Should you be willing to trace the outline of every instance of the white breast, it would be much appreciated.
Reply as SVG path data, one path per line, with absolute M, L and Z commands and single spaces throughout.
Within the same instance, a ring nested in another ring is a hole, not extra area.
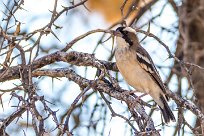
M 136 54 L 135 51 L 131 51 L 128 46 L 119 45 L 119 46 L 117 45 L 116 51 L 115 53 L 116 63 L 119 70 L 126 82 L 134 88 L 139 91 L 145 93 L 149 93 L 150 89 L 156 87 L 155 90 L 159 89 L 155 82 L 152 82 L 151 76 L 139 65 L 139 63 L 136 58 Z
M 139 83 L 134 81 L 138 81 L 140 80 L 140 76 L 143 71 L 142 71 L 140 67 L 135 60 L 134 56 L 130 54 L 128 50 L 130 49 L 126 48 L 122 49 L 118 48 L 120 49 L 116 49 L 115 55 L 116 61 L 117 66 L 120 72 L 127 83 L 136 89 L 141 92 L 144 92 L 144 88 L 138 84 L 136 83 Z
M 126 43 L 125 40 L 119 37 L 116 40 L 117 45 L 115 53 L 115 57 L 117 66 L 119 70 L 126 82 L 138 91 L 149 94 L 156 102 L 158 104 L 162 107 L 163 107 L 163 103 L 160 101 L 160 94 L 163 94 L 162 90 L 152 78 L 149 73 L 144 70 L 139 64 L 136 57 L 136 51 L 130 48 L 129 44 Z
M 124 48 L 129 47 L 129 44 L 121 37 L 116 37 L 116 40 L 117 48 Z

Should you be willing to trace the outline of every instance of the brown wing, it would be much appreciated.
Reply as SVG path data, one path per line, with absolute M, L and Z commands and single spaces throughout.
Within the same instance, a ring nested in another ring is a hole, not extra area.
M 150 56 L 146 50 L 141 46 L 138 46 L 136 50 L 136 53 L 137 59 L 139 62 L 140 66 L 150 74 L 150 75 L 155 81 L 164 92 L 165 94 L 166 92 L 166 88 L 163 83 L 155 66 Z

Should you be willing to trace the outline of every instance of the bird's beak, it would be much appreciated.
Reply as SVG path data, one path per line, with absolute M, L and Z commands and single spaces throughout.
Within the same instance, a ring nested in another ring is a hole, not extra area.
M 114 30 L 113 35 L 118 37 L 122 37 L 122 35 L 120 31 L 115 31 Z

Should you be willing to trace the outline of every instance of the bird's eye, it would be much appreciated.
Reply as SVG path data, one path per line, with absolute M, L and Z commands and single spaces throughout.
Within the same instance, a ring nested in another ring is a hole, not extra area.
M 128 33 L 127 31 L 123 31 L 123 32 L 126 36 Z

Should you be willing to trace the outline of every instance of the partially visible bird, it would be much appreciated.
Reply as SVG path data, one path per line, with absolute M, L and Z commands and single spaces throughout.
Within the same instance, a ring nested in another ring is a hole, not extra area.
M 126 82 L 134 88 L 139 91 L 143 93 L 149 94 L 158 105 L 163 115 L 163 116 L 165 123 L 167 123 L 171 121 L 175 121 L 175 118 L 167 102 L 169 99 L 166 94 L 166 89 L 167 89 L 163 83 L 155 66 L 150 56 L 146 50 L 140 45 L 138 38 L 137 38 L 135 29 L 134 29 L 130 27 L 118 27 L 114 33 L 116 37 L 116 44 L 117 44 L 115 53 L 116 63 L 119 70 Z

